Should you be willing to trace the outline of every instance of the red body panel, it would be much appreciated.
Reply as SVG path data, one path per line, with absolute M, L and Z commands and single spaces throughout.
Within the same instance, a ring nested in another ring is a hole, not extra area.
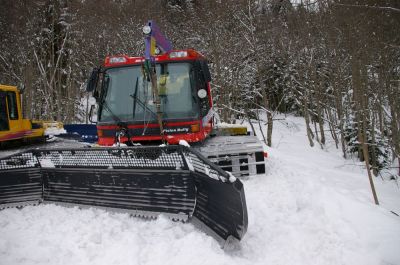
M 104 67 L 115 67 L 129 65 L 142 64 L 146 58 L 142 57 L 132 57 L 125 55 L 118 55 L 116 56 L 110 56 L 106 57 L 104 64 Z M 169 57 L 169 53 L 164 54 L 155 56 L 155 62 L 180 61 L 194 60 L 201 59 L 205 59 L 203 55 L 194 50 L 190 49 L 186 50 L 175 50 L 170 52 L 186 51 L 188 56 L 182 57 L 177 57 L 173 58 Z M 125 58 L 125 62 L 114 63 L 110 63 L 110 59 L 114 57 L 121 57 Z
M 180 140 L 184 140 L 190 143 L 198 142 L 202 141 L 211 133 L 212 129 L 212 123 L 211 121 L 204 126 L 201 123 L 201 121 L 191 121 L 187 122 L 166 122 L 165 125 L 167 127 L 177 127 L 185 125 L 194 125 L 199 124 L 200 128 L 199 132 L 193 132 L 177 134 L 166 134 L 165 138 L 168 144 L 178 144 Z M 98 144 L 104 146 L 112 146 L 115 142 L 115 135 L 111 136 L 101 136 L 104 134 L 98 132 L 103 132 L 107 130 L 112 131 L 116 131 L 120 128 L 116 125 L 97 125 L 98 135 Z M 132 136 L 130 140 L 134 142 L 161 141 L 162 139 L 161 135 L 145 135 L 143 136 Z M 127 125 L 128 129 L 142 129 L 146 127 L 149 128 L 157 128 L 160 126 L 156 123 L 151 123 L 146 125 Z M 127 142 L 129 138 L 125 137 L 121 137 L 121 142 Z

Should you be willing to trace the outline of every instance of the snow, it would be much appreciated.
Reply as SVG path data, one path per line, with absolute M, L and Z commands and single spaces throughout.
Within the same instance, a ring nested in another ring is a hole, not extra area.
M 229 176 L 229 182 L 233 183 L 234 182 L 236 181 L 236 177 L 230 172 L 227 172 Z
M 111 146 L 114 147 L 127 147 L 127 145 L 123 143 L 117 142 L 119 143 L 115 143 Z
M 216 128 L 241 128 L 245 126 L 246 125 L 238 124 L 232 124 L 223 122 L 219 122 L 221 123 L 216 124 Z
M 159 264 L 227 264 L 232 265 L 261 264 L 266 265 L 303 264 L 400 265 L 400 217 L 390 212 L 400 213 L 400 188 L 392 181 L 383 181 L 379 178 L 374 178 L 381 206 L 374 205 L 365 168 L 355 161 L 343 159 L 339 150 L 335 149 L 333 143 L 329 142 L 324 150 L 317 147 L 312 148 L 308 146 L 303 118 L 288 117 L 285 121 L 275 122 L 273 138 L 274 147 L 268 149 L 267 174 L 251 176 L 244 180 L 249 219 L 248 231 L 237 250 L 226 251 L 212 238 L 189 223 L 174 222 L 161 215 L 156 221 L 131 217 L 127 214 L 113 213 L 98 209 L 67 208 L 54 205 L 41 205 L 0 211 L 0 265 L 13 264 Z
M 65 129 L 61 128 L 57 128 L 52 127 L 45 129 L 45 135 L 48 136 L 53 136 L 67 133 Z
M 46 168 L 55 168 L 55 166 L 53 162 L 49 159 L 41 159 L 40 162 L 41 167 Z
M 179 146 L 180 145 L 187 147 L 190 147 L 190 144 L 185 140 L 180 140 L 179 142 Z

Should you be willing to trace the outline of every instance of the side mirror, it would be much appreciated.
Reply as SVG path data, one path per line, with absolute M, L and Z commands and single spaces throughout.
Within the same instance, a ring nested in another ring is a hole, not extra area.
M 92 116 L 93 118 L 93 113 L 95 106 L 96 105 L 91 105 L 89 113 L 89 120 L 91 123 L 95 123 L 97 122 L 93 121 Z
M 97 86 L 99 75 L 100 69 L 98 68 L 94 68 L 88 81 L 87 84 L 86 90 L 87 92 L 91 92 L 95 90 Z
M 211 76 L 208 65 L 206 61 L 201 61 L 201 67 L 205 81 L 208 82 L 212 81 L 211 80 Z
M 22 84 L 19 89 L 20 94 L 23 94 L 26 88 L 25 84 Z

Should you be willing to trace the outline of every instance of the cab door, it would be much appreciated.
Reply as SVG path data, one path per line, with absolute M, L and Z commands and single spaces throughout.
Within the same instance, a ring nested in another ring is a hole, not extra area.
M 7 109 L 6 92 L 2 91 L 0 91 L 0 135 L 4 132 L 9 131 L 10 127 L 9 126 L 8 111 Z
M 9 127 L 11 132 L 18 133 L 15 135 L 18 139 L 24 136 L 20 133 L 25 131 L 25 129 L 22 123 L 22 119 L 20 116 L 19 109 L 19 95 L 14 91 L 7 91 L 6 97 L 7 101 L 8 116 L 9 122 Z

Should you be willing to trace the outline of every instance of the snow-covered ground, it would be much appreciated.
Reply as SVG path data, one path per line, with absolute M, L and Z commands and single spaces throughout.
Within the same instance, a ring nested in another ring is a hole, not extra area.
M 19 264 L 141 264 L 230 264 L 264 264 L 302 264 L 307 265 L 314 264 L 391 265 L 400 264 L 400 217 L 390 212 L 400 213 L 400 188 L 392 181 L 383 181 L 379 178 L 374 178 L 381 206 L 374 205 L 366 173 L 361 164 L 351 160 L 344 160 L 331 143 L 322 151 L 318 146 L 310 148 L 305 135 L 304 120 L 289 116 L 285 121 L 275 122 L 273 142 L 274 148 L 270 148 L 266 174 L 250 177 L 244 180 L 249 218 L 248 232 L 241 242 L 241 249 L 233 251 L 224 251 L 214 239 L 188 223 L 173 222 L 163 216 L 152 221 L 130 217 L 126 214 L 112 213 L 97 209 L 66 208 L 52 205 L 29 206 L 22 209 L 9 209 L 0 211 L 0 265 Z

